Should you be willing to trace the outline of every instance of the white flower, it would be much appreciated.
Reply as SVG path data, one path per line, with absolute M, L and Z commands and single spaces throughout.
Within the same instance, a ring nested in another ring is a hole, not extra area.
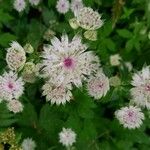
M 18 74 L 16 74 L 13 72 L 8 72 L 10 73 L 5 72 L 1 77 L 0 75 L 0 99 L 5 99 L 3 100 L 9 101 L 13 99 L 14 97 L 14 99 L 18 99 L 23 93 L 24 87 L 24 81 L 23 83 L 21 76 L 19 79 L 17 75 Z
M 82 0 L 72 0 L 70 5 L 71 9 L 75 16 L 76 16 L 78 12 L 82 7 L 83 9 L 83 5 Z
M 102 22 L 101 15 L 97 12 L 92 9 L 93 8 L 88 7 L 85 7 L 81 8 L 78 12 L 77 14 L 76 12 L 76 19 L 80 27 L 84 28 L 82 29 L 91 30 L 95 30 L 99 28 L 103 25 L 103 20 Z
M 40 2 L 40 0 L 29 0 L 29 2 L 32 6 L 33 5 L 37 6 Z
M 142 125 L 144 118 L 144 114 L 142 113 L 140 108 L 132 106 L 128 106 L 130 107 L 122 107 L 119 111 L 118 109 L 115 113 L 116 118 L 119 120 L 120 124 L 121 124 L 126 128 L 133 129 L 138 128 Z
M 87 78 L 85 77 L 90 76 L 92 72 L 96 72 L 99 67 L 99 59 L 90 51 L 86 51 L 87 47 L 86 45 L 81 43 L 81 38 L 77 35 L 73 38 L 71 42 L 69 42 L 68 37 L 67 35 L 63 35 L 61 38 L 61 42 L 58 38 L 54 37 L 51 41 L 52 45 L 48 45 L 47 47 L 44 47 L 44 52 L 42 57 L 44 58 L 43 63 L 43 70 L 45 75 L 50 78 L 51 81 L 57 85 L 72 83 L 78 87 L 82 86 L 82 80 Z
M 13 113 L 18 113 L 23 111 L 23 105 L 21 104 L 22 103 L 17 100 L 14 99 L 12 100 L 7 103 L 7 107 L 9 110 L 10 111 L 15 112 Z
M 16 70 L 23 67 L 26 61 L 26 57 L 25 52 L 22 46 L 17 42 L 13 41 L 11 44 L 11 47 L 7 49 L 6 60 L 7 63 L 9 68 L 13 70 Z
M 87 88 L 89 95 L 95 98 L 96 99 L 100 99 L 103 95 L 104 97 L 110 88 L 109 85 L 109 80 L 105 75 L 103 72 L 98 72 L 96 76 L 92 76 L 88 81 Z
M 22 149 L 25 150 L 35 150 L 36 146 L 36 143 L 31 139 L 33 138 L 28 138 L 24 139 L 21 145 Z
M 110 64 L 113 66 L 119 66 L 120 64 L 120 62 L 121 58 L 119 54 L 114 54 L 116 55 L 111 55 L 110 58 Z
M 14 0 L 14 5 L 13 3 L 14 9 L 15 9 L 19 12 L 23 11 L 25 9 L 26 5 L 26 4 L 25 0 Z
M 146 108 L 150 109 L 150 68 L 149 66 L 144 68 L 143 67 L 142 71 L 140 71 L 134 74 L 132 78 L 132 82 L 131 83 L 134 87 L 130 90 L 132 98 L 131 101 L 133 101 L 136 105 L 144 107 L 148 107 Z
M 58 0 L 56 6 L 57 11 L 60 13 L 64 14 L 68 12 L 69 10 L 70 5 L 68 0 Z
M 51 102 L 51 104 L 55 104 L 56 102 L 56 105 L 64 104 L 68 101 L 69 102 L 73 96 L 72 95 L 71 91 L 70 91 L 72 87 L 70 86 L 72 85 L 67 85 L 63 86 L 63 85 L 58 86 L 58 87 L 53 84 L 54 83 L 48 82 L 42 87 L 43 91 L 43 95 L 46 96 L 46 100 Z
M 73 129 L 67 128 L 68 129 L 64 128 L 63 129 L 59 134 L 59 142 L 63 144 L 64 146 L 69 147 L 73 145 L 74 142 L 75 144 L 76 140 L 76 133 L 73 131 L 71 130 Z

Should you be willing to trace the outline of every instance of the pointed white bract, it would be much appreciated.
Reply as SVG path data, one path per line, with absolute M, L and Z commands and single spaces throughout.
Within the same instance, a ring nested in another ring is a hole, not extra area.
M 0 75 L 0 99 L 2 99 L 8 101 L 12 100 L 13 99 L 17 99 L 23 94 L 24 88 L 24 83 L 21 77 L 18 77 L 17 74 L 11 71 L 9 73 L 5 72 L 1 77 Z
M 14 0 L 14 4 L 13 5 L 15 10 L 18 10 L 16 11 L 21 12 L 26 8 L 26 4 L 25 0 Z
M 70 5 L 71 9 L 71 10 L 74 14 L 76 16 L 78 12 L 82 7 L 83 9 L 83 5 L 82 0 L 72 0 Z
M 110 88 L 109 84 L 109 80 L 108 77 L 106 77 L 104 73 L 99 71 L 95 76 L 91 76 L 89 80 L 88 79 L 87 88 L 88 92 L 90 96 L 94 97 L 96 99 L 100 99 L 101 97 L 105 96 L 107 92 L 108 92 Z
M 10 46 L 7 50 L 6 59 L 6 63 L 7 61 L 8 66 L 11 70 L 15 70 L 19 69 L 23 67 L 26 61 L 26 55 L 24 50 L 22 46 L 17 42 L 13 41 L 10 45 Z
M 122 107 L 119 111 L 118 109 L 115 113 L 116 118 L 119 120 L 120 124 L 122 124 L 124 127 L 125 128 L 133 129 L 138 128 L 142 125 L 144 118 L 144 114 L 142 113 L 140 108 L 132 106 L 128 106 L 130 107 Z
M 33 138 L 27 138 L 25 139 L 24 139 L 21 145 L 21 146 L 23 150 L 35 150 L 36 146 L 35 140 L 34 142 L 32 139 Z
M 102 28 L 103 22 L 102 18 L 101 20 L 101 15 L 97 12 L 92 9 L 93 8 L 88 7 L 85 7 L 81 8 L 78 12 L 77 14 L 76 12 L 76 19 L 80 27 L 81 27 L 86 30 L 95 30 L 100 28 L 101 26 Z
M 29 2 L 32 6 L 33 5 L 37 6 L 40 2 L 40 0 L 29 0 Z
M 70 4 L 68 0 L 58 0 L 56 6 L 57 11 L 60 13 L 64 14 L 68 12 L 70 7 Z
M 53 84 L 54 83 L 48 82 L 44 84 L 42 88 L 43 92 L 43 95 L 46 96 L 46 100 L 51 102 L 51 104 L 55 104 L 58 105 L 62 104 L 66 104 L 66 102 L 69 102 L 72 98 L 73 97 L 71 91 L 72 88 L 71 85 L 67 85 L 63 86 L 63 85 L 58 86 L 58 87 Z
M 148 66 L 142 69 L 142 70 L 138 72 L 133 75 L 131 84 L 134 86 L 130 91 L 132 97 L 131 101 L 135 103 L 136 105 L 150 109 L 150 67 Z
M 76 141 L 76 134 L 72 129 L 68 128 L 63 128 L 63 129 L 59 134 L 59 142 L 63 145 L 67 147 L 69 147 L 73 145 Z
M 82 86 L 82 81 L 88 76 L 92 73 L 97 71 L 100 65 L 99 66 L 99 61 L 98 57 L 94 55 L 92 51 L 85 51 L 87 50 L 87 46 L 81 42 L 81 37 L 80 37 L 76 35 L 70 42 L 67 35 L 63 35 L 60 41 L 58 38 L 54 37 L 51 41 L 52 45 L 48 45 L 44 47 L 44 52 L 42 56 L 44 60 L 43 60 L 42 64 L 43 66 L 43 70 L 45 77 L 48 77 L 50 81 L 52 81 L 55 85 L 59 86 L 60 85 L 74 84 L 75 86 L 80 87 Z
M 7 106 L 8 110 L 14 113 L 18 113 L 23 111 L 23 106 L 21 102 L 17 100 L 14 99 L 10 101 L 7 103 Z

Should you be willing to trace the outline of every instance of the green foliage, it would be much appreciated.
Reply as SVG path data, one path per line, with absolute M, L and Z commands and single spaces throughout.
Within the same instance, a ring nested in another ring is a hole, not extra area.
M 26 84 L 24 94 L 21 100 L 24 106 L 23 112 L 16 114 L 11 113 L 7 108 L 5 103 L 0 103 L 0 130 L 2 131 L 6 128 L 13 126 L 17 132 L 21 133 L 21 141 L 23 138 L 30 137 L 36 141 L 37 146 L 37 150 L 63 150 L 66 148 L 59 143 L 58 135 L 63 127 L 71 128 L 77 133 L 77 140 L 74 145 L 76 150 L 149 150 L 150 144 L 150 117 L 146 120 L 141 128 L 131 131 L 123 128 L 115 118 L 114 115 L 115 110 L 116 110 L 128 103 L 130 98 L 129 93 L 131 74 L 127 69 L 125 70 L 115 67 L 110 66 L 109 59 L 111 55 L 118 53 L 123 58 L 122 62 L 123 66 L 125 62 L 130 61 L 136 70 L 141 69 L 144 64 L 150 65 L 150 15 L 150 0 L 134 0 L 130 1 L 120 0 L 82 0 L 86 7 L 87 6 L 91 7 L 101 13 L 104 20 L 104 26 L 97 31 L 98 33 L 97 41 L 92 42 L 84 39 L 90 50 L 94 51 L 99 57 L 105 73 L 109 77 L 119 75 L 122 84 L 117 87 L 112 87 L 105 97 L 96 101 L 87 94 L 84 89 L 73 89 L 74 99 L 69 103 L 63 106 L 50 105 L 41 94 L 42 81 L 37 81 L 36 84 Z M 6 50 L 11 42 L 16 40 L 23 45 L 29 43 L 34 47 L 35 53 L 28 56 L 31 60 L 35 59 L 34 62 L 39 62 L 39 56 L 43 50 L 43 45 L 50 42 L 42 37 L 48 29 L 50 29 L 55 32 L 59 38 L 63 33 L 67 33 L 71 37 L 77 33 L 82 35 L 83 31 L 81 29 L 73 30 L 69 24 L 69 19 L 73 18 L 73 14 L 70 10 L 66 15 L 59 14 L 56 10 L 56 0 L 44 0 L 37 6 L 28 6 L 26 10 L 20 13 L 16 12 L 13 8 L 13 0 L 0 0 L 0 73 L 2 73 L 5 68 L 7 69 L 5 60 Z M 118 3 L 121 1 L 125 2 L 122 4 Z

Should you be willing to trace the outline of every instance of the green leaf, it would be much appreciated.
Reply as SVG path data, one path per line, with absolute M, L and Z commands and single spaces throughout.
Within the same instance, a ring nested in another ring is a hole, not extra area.
M 14 118 L 14 114 L 13 114 L 7 109 L 6 104 L 2 102 L 1 104 L 0 102 L 0 127 L 7 127 L 11 125 L 17 121 L 17 120 L 18 119 Z
M 9 43 L 17 39 L 18 38 L 14 35 L 9 33 L 2 33 L 4 34 L 0 34 L 0 45 L 4 47 L 7 47 Z
M 38 118 L 37 120 L 37 114 L 32 104 L 28 103 L 26 104 L 24 104 L 24 109 L 22 113 L 20 113 L 22 114 L 18 116 L 18 124 L 22 126 L 26 126 L 33 127 L 37 126 L 37 122 Z
M 125 29 L 118 29 L 117 31 L 118 35 L 124 38 L 128 38 L 127 39 L 132 37 L 133 35 L 129 30 Z
M 0 22 L 4 23 L 4 24 L 12 20 L 13 20 L 13 18 L 9 13 L 5 12 L 4 13 L 1 9 L 0 12 Z

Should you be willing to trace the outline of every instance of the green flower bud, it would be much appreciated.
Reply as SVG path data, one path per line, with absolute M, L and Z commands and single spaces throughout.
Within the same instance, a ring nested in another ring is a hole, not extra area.
M 25 52 L 30 54 L 34 52 L 34 49 L 31 44 L 27 43 L 24 47 Z

